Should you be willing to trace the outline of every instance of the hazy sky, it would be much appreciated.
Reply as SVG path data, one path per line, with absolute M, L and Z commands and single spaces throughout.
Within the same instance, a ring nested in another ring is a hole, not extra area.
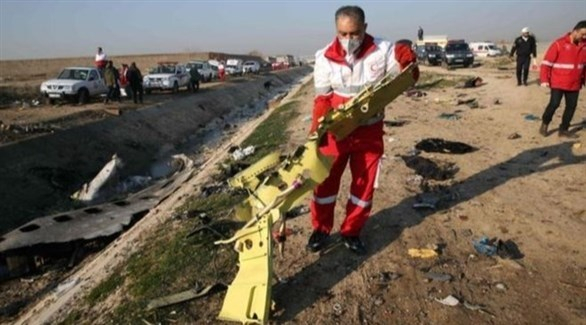
M 446 34 L 451 38 L 463 38 L 469 41 L 511 39 L 519 34 L 522 27 L 529 26 L 539 40 L 549 41 L 570 30 L 579 20 L 586 19 L 586 1 L 362 1 L 350 2 L 328 1 L 54 1 L 0 0 L 0 59 L 15 59 L 56 57 L 93 56 L 97 46 L 102 46 L 107 54 L 171 53 L 190 51 L 219 51 L 243 54 L 255 49 L 267 54 L 288 53 L 298 55 L 312 54 L 332 39 L 334 34 L 333 16 L 336 9 L 344 4 L 358 4 L 365 10 L 368 30 L 371 34 L 393 40 L 404 38 L 414 39 L 419 24 L 423 27 L 426 35 Z

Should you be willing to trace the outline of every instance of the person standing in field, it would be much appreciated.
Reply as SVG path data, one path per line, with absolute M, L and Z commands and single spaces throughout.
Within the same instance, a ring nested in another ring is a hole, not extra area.
M 542 124 L 539 131 L 541 135 L 548 136 L 548 126 L 551 122 L 555 112 L 561 103 L 562 97 L 565 98 L 565 108 L 559 128 L 558 135 L 564 137 L 575 137 L 577 136 L 569 131 L 570 124 L 577 106 L 579 92 L 586 82 L 586 19 L 577 23 L 572 31 L 564 35 L 552 43 L 548 49 L 541 64 L 540 78 L 541 82 L 541 86 L 550 88 L 550 99 L 542 117 Z
M 389 73 L 398 74 L 409 65 L 416 62 L 416 57 L 409 44 L 398 42 L 394 43 L 374 37 L 366 33 L 367 25 L 364 12 L 359 6 L 345 6 L 338 9 L 335 14 L 336 36 L 327 46 L 316 53 L 314 72 L 315 97 L 312 120 L 311 132 L 315 131 L 319 124 L 319 120 L 329 112 L 336 109 L 349 100 L 365 87 L 374 84 Z M 314 189 L 313 197 L 310 208 L 313 232 L 308 240 L 307 249 L 315 253 L 323 248 L 333 227 L 335 208 L 342 174 L 349 164 L 352 175 L 352 181 L 346 207 L 345 218 L 340 228 L 340 235 L 345 246 L 355 254 L 365 254 L 367 249 L 360 238 L 362 229 L 368 218 L 372 207 L 375 184 L 380 167 L 380 161 L 384 152 L 383 129 L 384 115 L 381 113 L 363 124 L 344 139 L 338 140 L 330 133 L 326 133 L 319 149 L 322 154 L 333 157 L 334 161 L 328 177 Z M 419 72 L 416 68 L 412 74 L 417 81 Z
M 128 68 L 127 78 L 130 85 L 131 90 L 134 104 L 137 104 L 138 102 L 143 103 L 143 94 L 144 92 L 142 84 L 143 77 L 140 70 L 136 66 L 135 62 L 132 62 L 129 69 Z
M 218 76 L 221 81 L 224 81 L 225 79 L 225 66 L 223 61 L 220 61 L 218 65 Z
M 101 47 L 97 47 L 97 52 L 95 56 L 95 64 L 96 68 L 102 71 L 104 70 L 108 62 L 108 58 L 106 54 Z

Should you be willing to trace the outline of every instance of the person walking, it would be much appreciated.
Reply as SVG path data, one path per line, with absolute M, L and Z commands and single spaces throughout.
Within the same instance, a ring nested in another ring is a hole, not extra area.
M 569 131 L 570 124 L 577 106 L 579 91 L 585 85 L 586 75 L 586 19 L 577 23 L 571 32 L 567 33 L 552 43 L 549 47 L 541 63 L 540 78 L 542 86 L 550 88 L 550 99 L 542 116 L 542 124 L 539 131 L 541 135 L 548 136 L 548 126 L 551 122 L 554 114 L 561 102 L 562 98 L 565 98 L 565 108 L 558 131 L 558 135 L 564 137 L 577 137 Z
M 521 31 L 521 36 L 517 37 L 515 40 L 510 53 L 511 59 L 515 54 L 517 55 L 516 66 L 517 86 L 523 85 L 527 86 L 528 74 L 531 61 L 531 56 L 533 56 L 535 62 L 536 54 L 536 42 L 534 37 L 530 33 L 528 27 L 524 27 Z

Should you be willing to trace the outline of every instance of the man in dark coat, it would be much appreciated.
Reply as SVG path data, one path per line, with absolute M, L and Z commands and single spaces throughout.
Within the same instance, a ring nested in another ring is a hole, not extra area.
M 524 27 L 521 32 L 522 32 L 521 36 L 517 37 L 515 40 L 511 50 L 510 57 L 512 58 L 515 53 L 517 54 L 517 64 L 516 68 L 517 84 L 518 86 L 523 85 L 527 86 L 528 73 L 532 55 L 535 61 L 536 55 L 536 41 L 534 37 L 529 32 L 529 27 Z
M 106 65 L 106 67 L 104 71 L 104 77 L 105 83 L 108 88 L 108 91 L 107 96 L 104 102 L 104 103 L 108 103 L 111 100 L 115 98 L 118 81 L 117 82 L 117 77 L 118 73 L 114 67 L 113 68 L 113 63 L 112 61 L 108 61 Z
M 128 70 L 127 78 L 131 88 L 134 103 L 140 102 L 142 105 L 143 101 L 143 92 L 142 80 L 143 78 L 140 70 L 136 66 L 135 62 L 132 62 L 130 67 Z

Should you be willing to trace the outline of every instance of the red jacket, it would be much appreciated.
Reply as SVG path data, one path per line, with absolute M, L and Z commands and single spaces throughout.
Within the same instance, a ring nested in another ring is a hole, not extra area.
M 346 61 L 346 53 L 336 37 L 326 48 L 316 52 L 316 61 L 314 71 L 314 80 L 316 91 L 316 97 L 314 102 L 313 119 L 310 133 L 317 128 L 319 118 L 323 116 L 331 109 L 336 109 L 359 92 L 364 86 L 375 83 L 387 73 L 392 71 L 398 74 L 403 69 L 411 63 L 416 61 L 416 57 L 409 45 L 401 43 L 392 43 L 379 39 L 375 39 L 370 35 L 366 34 L 360 49 L 355 58 L 351 68 Z M 414 75 L 416 81 L 420 72 L 415 68 Z M 380 128 L 382 133 L 382 122 Z
M 542 83 L 549 83 L 550 88 L 571 91 L 578 91 L 584 83 L 586 79 L 586 42 L 581 41 L 577 45 L 572 42 L 568 33 L 552 43 L 547 51 L 541 64 L 541 69 L 540 78 Z

